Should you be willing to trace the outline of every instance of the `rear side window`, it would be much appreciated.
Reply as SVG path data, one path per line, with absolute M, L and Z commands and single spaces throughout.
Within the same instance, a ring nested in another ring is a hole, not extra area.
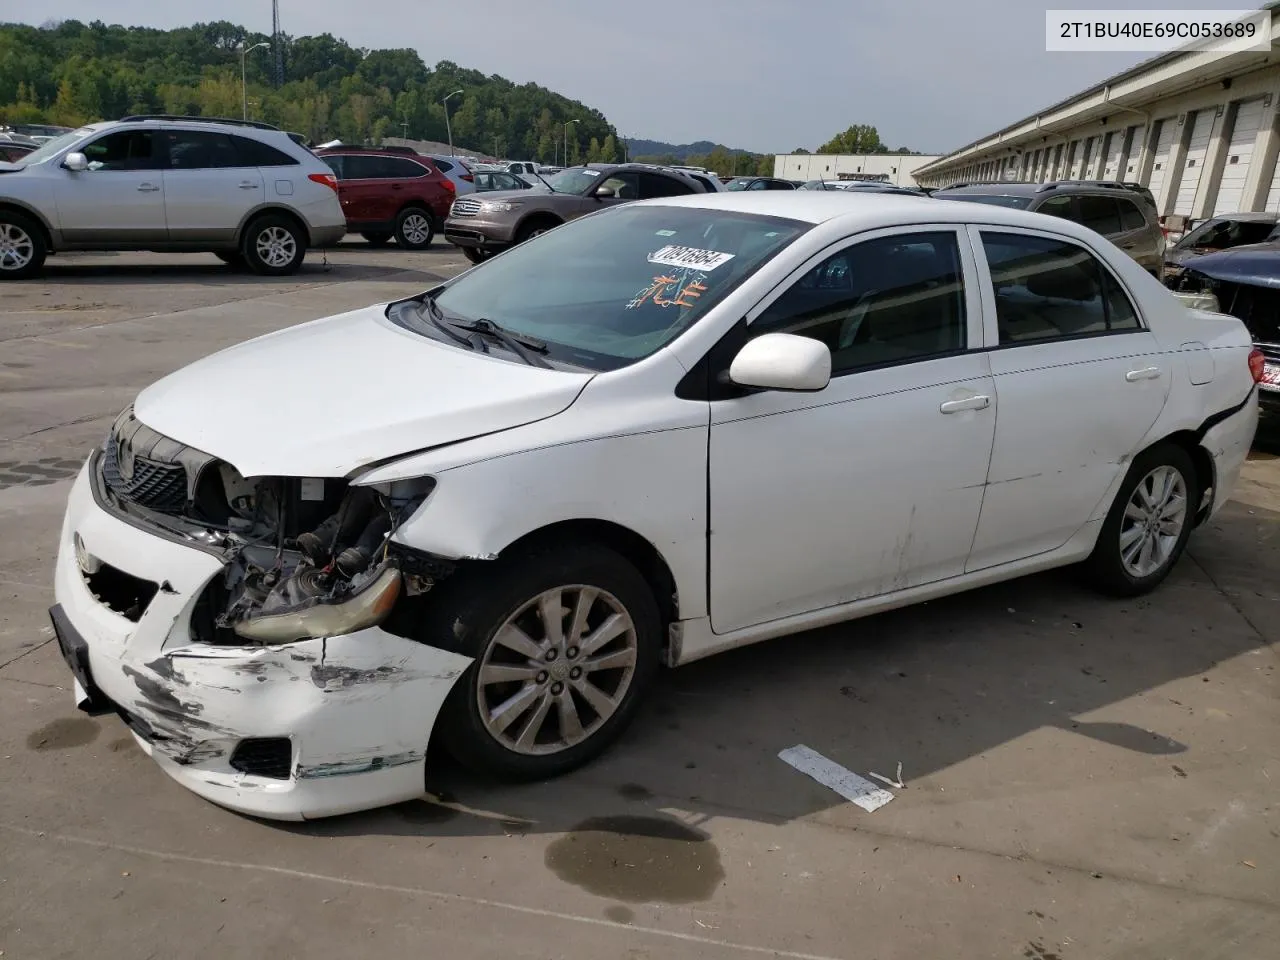
M 1090 195 L 1086 194 L 1077 198 L 1080 223 L 1085 226 L 1105 236 L 1112 235 L 1121 231 L 1121 220 L 1118 206 L 1114 197 Z
M 147 130 L 131 130 L 109 134 L 83 146 L 80 151 L 86 155 L 90 170 L 130 170 L 155 169 L 158 165 L 155 159 L 155 133 Z
M 1048 199 L 1037 208 L 1036 212 L 1067 219 L 1076 219 L 1072 197 L 1061 195 Z
M 429 171 L 421 165 L 411 160 L 400 158 L 386 157 L 381 159 L 382 177 L 397 179 L 410 179 L 423 177 L 427 175 Z
M 363 155 L 346 155 L 344 161 L 345 179 L 351 180 L 372 179 L 379 178 L 380 162 L 381 158 Z
M 299 164 L 296 159 L 277 149 L 259 141 L 245 137 L 231 135 L 230 138 L 241 158 L 243 165 L 264 167 L 275 166 L 289 166 Z
M 1146 225 L 1146 219 L 1136 203 L 1127 199 L 1117 199 L 1117 203 L 1120 209 L 1122 230 L 1127 230 L 1143 229 Z
M 448 160 L 436 158 L 432 158 L 432 162 L 436 165 L 439 170 L 446 173 L 453 169 L 454 163 Z
M 1089 251 L 1070 243 L 1045 237 L 983 231 L 982 237 L 994 289 L 1000 344 L 1004 346 L 1140 330 L 1140 325 L 1136 310 L 1114 277 Z

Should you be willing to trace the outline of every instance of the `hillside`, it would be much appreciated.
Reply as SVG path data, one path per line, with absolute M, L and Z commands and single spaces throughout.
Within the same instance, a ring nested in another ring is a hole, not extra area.
M 247 55 L 249 115 L 322 142 L 335 137 L 356 144 L 399 135 L 442 142 L 448 139 L 442 99 L 456 89 L 464 92 L 449 102 L 454 144 L 474 152 L 560 163 L 566 120 L 579 119 L 569 130 L 569 159 L 622 159 L 615 130 L 600 111 L 532 83 L 521 85 L 443 60 L 429 69 L 414 49 L 361 50 L 326 33 L 315 37 L 283 37 L 284 84 L 272 83 L 273 51 L 259 49 Z M 167 31 L 70 20 L 40 28 L 0 22 L 0 122 L 48 122 L 72 125 L 134 113 L 167 113 L 237 117 L 241 116 L 240 50 L 271 39 L 224 20 Z
M 751 155 L 751 151 L 727 147 L 710 141 L 699 141 L 687 144 L 673 144 L 654 140 L 631 138 L 626 138 L 628 149 L 633 156 L 669 156 L 680 162 L 692 156 L 706 156 L 717 149 L 731 156 L 742 155 Z

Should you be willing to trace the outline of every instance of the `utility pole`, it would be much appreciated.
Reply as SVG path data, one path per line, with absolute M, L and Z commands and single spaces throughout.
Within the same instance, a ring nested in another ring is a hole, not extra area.
M 564 166 L 569 166 L 568 138 L 568 132 L 569 126 L 581 122 L 577 119 L 572 119 L 574 120 L 567 121 L 564 126 L 564 151 L 565 161 Z
M 241 50 L 242 68 L 242 120 L 248 120 L 248 114 L 247 83 L 246 76 L 246 62 L 248 53 L 260 48 L 269 47 L 271 45 L 265 42 L 261 42 L 253 46 Z
M 406 121 L 402 121 L 400 125 L 401 125 L 403 134 L 403 139 L 408 140 L 408 131 L 409 123 Z
M 272 43 L 274 47 L 274 83 L 277 88 L 283 85 L 284 79 L 283 42 L 279 14 L 279 0 L 273 0 L 272 4 L 273 8 Z
M 455 156 L 452 138 L 450 116 L 448 102 L 452 97 L 462 95 L 464 90 L 457 90 L 443 98 L 442 102 L 444 106 L 446 121 L 450 153 L 451 157 Z

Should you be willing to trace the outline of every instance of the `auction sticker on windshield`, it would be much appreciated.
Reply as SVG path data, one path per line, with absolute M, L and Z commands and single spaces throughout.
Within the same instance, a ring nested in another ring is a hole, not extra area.
M 733 259 L 735 255 L 679 245 L 669 245 L 648 255 L 649 263 L 675 267 L 693 268 L 703 271 L 712 271 Z

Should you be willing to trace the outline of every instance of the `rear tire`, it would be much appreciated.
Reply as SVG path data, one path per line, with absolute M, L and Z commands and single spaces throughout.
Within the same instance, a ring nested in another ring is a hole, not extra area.
M 34 220 L 22 214 L 7 210 L 0 210 L 0 280 L 22 280 L 34 276 L 40 272 L 47 256 L 48 251 L 41 228 Z
M 597 756 L 622 733 L 656 673 L 662 645 L 662 620 L 649 584 L 629 561 L 609 548 L 592 544 L 567 544 L 484 563 L 482 570 L 460 572 L 442 585 L 428 612 L 425 635 L 475 660 L 451 689 L 437 724 L 443 744 L 460 763 L 484 774 L 512 780 L 542 779 L 566 773 Z M 544 609 L 556 627 L 545 632 Z
M 1176 443 L 1161 443 L 1136 457 L 1104 522 L 1093 552 L 1083 567 L 1083 572 L 1096 588 L 1114 596 L 1131 597 L 1150 592 L 1165 579 L 1183 552 L 1195 523 L 1202 492 L 1194 464 L 1188 452 Z
M 434 224 L 430 213 L 418 207 L 410 207 L 402 211 L 397 217 L 394 236 L 397 244 L 403 249 L 420 250 L 429 247 L 434 237 Z
M 370 246 L 379 247 L 386 245 L 392 238 L 392 234 L 380 233 L 362 233 L 361 236 Z
M 241 247 L 242 254 L 250 269 L 259 275 L 280 276 L 297 272 L 306 256 L 307 238 L 299 226 L 289 218 L 278 214 L 268 214 L 252 222 L 245 231 Z

